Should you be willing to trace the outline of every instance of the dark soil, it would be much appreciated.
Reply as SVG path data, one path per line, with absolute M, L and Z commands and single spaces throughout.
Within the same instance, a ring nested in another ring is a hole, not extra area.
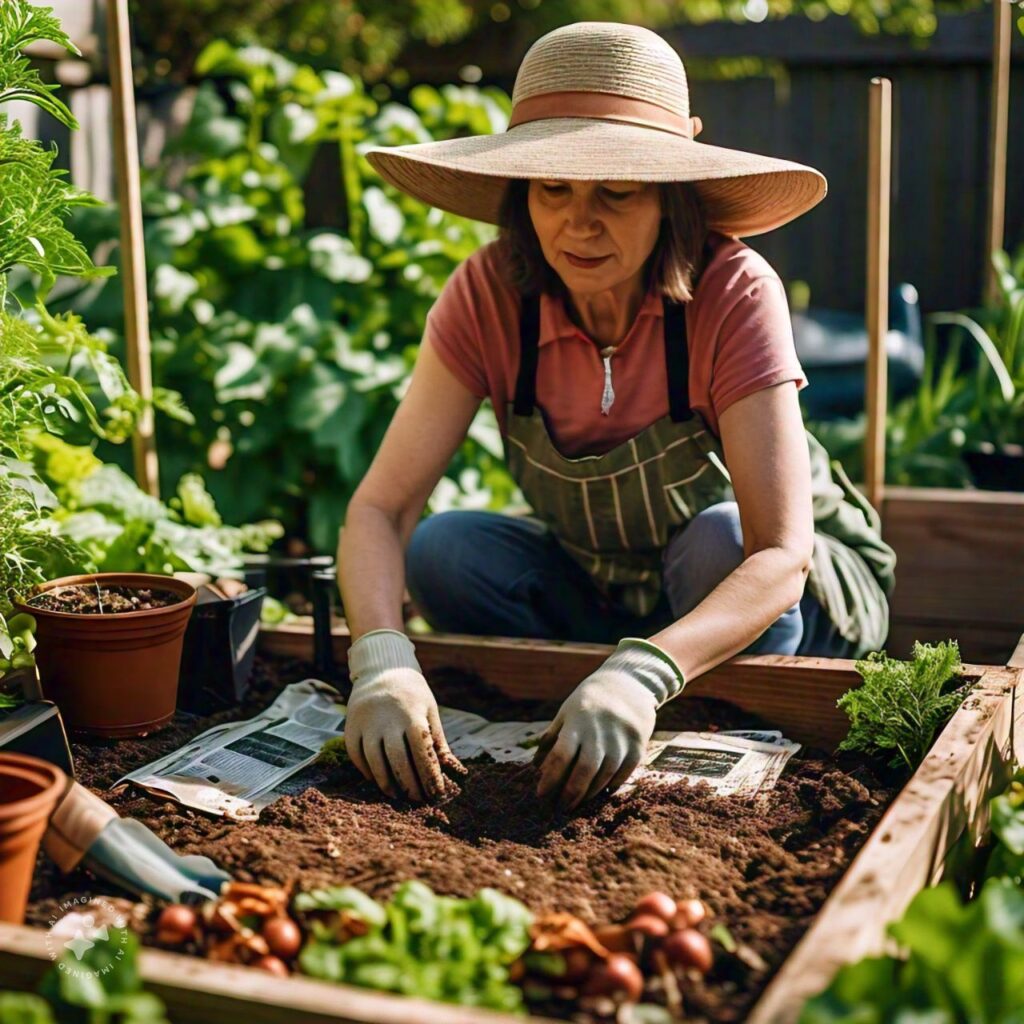
M 45 592 L 35 596 L 25 603 L 32 607 L 52 611 L 79 614 L 104 614 L 134 612 L 171 606 L 181 602 L 183 598 L 173 591 L 158 589 L 144 589 L 122 586 L 108 586 L 77 584 Z
M 715 797 L 705 785 L 639 786 L 629 795 L 603 798 L 573 816 L 558 815 L 535 799 L 533 768 L 474 762 L 441 805 L 417 807 L 390 802 L 349 765 L 332 771 L 313 765 L 289 795 L 265 810 L 256 824 L 232 824 L 130 791 L 111 796 L 104 791 L 121 775 L 175 748 L 217 722 L 246 717 L 267 704 L 282 685 L 314 675 L 311 665 L 293 660 L 260 658 L 246 707 L 202 718 L 179 715 L 169 727 L 143 740 L 76 743 L 74 749 L 80 782 L 106 796 L 121 815 L 140 819 L 178 851 L 205 854 L 242 880 L 310 887 L 350 883 L 377 897 L 387 897 L 401 881 L 415 877 L 441 892 L 465 897 L 487 884 L 519 897 L 534 910 L 569 910 L 596 924 L 623 919 L 639 896 L 655 889 L 706 901 L 714 923 L 724 923 L 744 954 L 739 958 L 716 946 L 716 965 L 706 980 L 687 991 L 686 1002 L 692 1021 L 740 1021 L 805 929 L 894 794 L 893 785 L 853 759 L 840 761 L 806 750 L 792 760 L 775 790 L 762 801 Z M 509 701 L 478 682 L 453 674 L 431 678 L 440 701 L 500 719 L 548 718 L 558 705 Z M 723 702 L 684 698 L 662 710 L 658 728 L 745 728 L 767 725 Z M 55 869 L 39 864 L 28 922 L 44 925 L 61 897 L 110 891 L 80 871 L 60 880 Z M 544 1005 L 545 1013 L 566 1012 L 572 1008 Z

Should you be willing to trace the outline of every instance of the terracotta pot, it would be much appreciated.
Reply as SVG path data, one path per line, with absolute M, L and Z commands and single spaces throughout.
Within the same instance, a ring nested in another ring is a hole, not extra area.
M 185 581 L 166 576 L 138 573 L 104 573 L 64 577 L 34 587 L 33 594 L 81 583 L 169 590 L 183 599 L 172 606 L 131 612 L 98 614 L 55 612 L 14 602 L 16 608 L 35 616 L 38 646 L 35 652 L 44 697 L 57 703 L 67 728 L 72 732 L 112 738 L 146 735 L 167 723 L 175 712 L 183 638 L 196 598 L 195 588 Z
M 23 921 L 39 844 L 48 824 L 49 818 L 66 789 L 67 776 L 55 765 L 28 755 L 2 752 L 0 756 L 0 922 L 19 924 Z

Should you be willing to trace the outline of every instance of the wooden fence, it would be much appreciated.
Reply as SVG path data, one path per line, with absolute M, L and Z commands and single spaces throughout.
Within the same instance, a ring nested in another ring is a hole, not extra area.
M 926 311 L 976 305 L 981 295 L 984 262 L 991 11 L 986 7 L 970 14 L 941 17 L 936 35 L 922 44 L 898 37 L 866 37 L 846 19 L 832 18 L 816 23 L 799 17 L 765 24 L 687 26 L 662 32 L 691 66 L 691 105 L 706 125 L 701 141 L 762 152 L 814 165 L 828 176 L 831 192 L 818 208 L 791 225 L 752 241 L 787 281 L 807 281 L 812 305 L 855 310 L 864 308 L 867 85 L 874 74 L 893 80 L 895 144 L 891 279 L 916 285 Z M 516 68 L 533 39 L 511 24 L 443 48 L 412 48 L 403 60 L 413 82 L 459 82 L 459 68 L 471 63 L 483 70 L 482 84 L 497 84 L 511 92 Z M 107 85 L 93 82 L 68 88 L 71 105 L 84 129 L 72 136 L 45 120 L 28 128 L 57 142 L 77 184 L 106 199 L 112 195 Z M 1010 116 L 1006 237 L 1009 245 L 1024 243 L 1024 39 L 1014 28 Z M 156 162 L 166 137 L 187 117 L 189 94 L 148 91 L 139 97 L 140 149 L 144 164 Z M 61 10 L 81 46 L 95 49 L 102 21 L 100 0 L 76 0 Z M 756 57 L 764 67 L 754 76 L 726 79 L 707 77 L 716 58 Z M 329 200 L 332 188 L 326 179 L 307 194 Z M 330 223 L 330 210 L 310 209 L 311 223 Z M 333 173 L 328 160 L 321 165 L 325 179 Z

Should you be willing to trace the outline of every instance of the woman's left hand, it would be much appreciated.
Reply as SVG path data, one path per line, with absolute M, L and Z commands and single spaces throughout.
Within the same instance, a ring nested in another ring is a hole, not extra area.
M 542 772 L 537 791 L 539 798 L 559 791 L 559 804 L 568 811 L 607 787 L 613 790 L 623 783 L 641 762 L 655 727 L 657 707 L 683 690 L 683 675 L 666 654 L 647 641 L 627 638 L 600 668 L 580 683 L 562 705 L 554 721 L 542 737 L 533 762 Z

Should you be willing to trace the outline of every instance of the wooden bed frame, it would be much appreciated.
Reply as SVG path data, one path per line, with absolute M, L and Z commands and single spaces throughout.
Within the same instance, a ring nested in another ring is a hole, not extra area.
M 986 832 L 988 799 L 1005 786 L 1015 762 L 1024 760 L 1024 639 L 1011 667 L 966 666 L 966 677 L 976 684 L 969 698 L 949 722 L 923 763 L 893 802 L 805 933 L 747 1017 L 749 1024 L 793 1024 L 806 998 L 823 988 L 840 965 L 886 948 L 886 925 L 901 914 L 919 889 L 943 877 L 951 851 L 965 840 L 975 842 Z M 284 1024 L 292 1021 L 364 1024 L 470 1024 L 512 1024 L 521 1017 L 421 1001 L 303 978 L 277 979 L 248 968 L 216 964 L 181 955 L 145 949 L 140 967 L 147 986 L 164 1000 L 174 1024 Z M 836 706 L 837 697 L 860 680 L 851 661 L 777 656 L 737 657 L 689 684 L 682 698 L 713 695 L 766 718 L 795 740 L 831 749 L 844 737 L 848 722 Z M 447 667 L 473 672 L 514 698 L 548 697 L 566 693 L 609 654 L 611 646 L 433 635 L 417 637 L 418 654 L 427 676 Z M 50 964 L 44 929 L 0 925 L 0 987 L 32 989 Z M 263 651 L 312 659 L 312 623 L 302 622 L 265 631 L 260 637 Z M 333 656 L 343 660 L 350 641 L 346 629 L 336 625 L 332 631 Z

